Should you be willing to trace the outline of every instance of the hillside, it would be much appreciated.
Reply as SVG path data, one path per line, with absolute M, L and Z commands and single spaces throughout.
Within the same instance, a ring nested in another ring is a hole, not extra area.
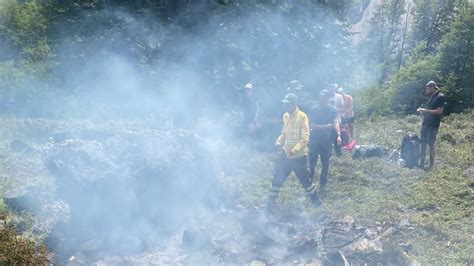
M 474 115 L 473 111 L 445 117 L 439 133 L 438 156 L 435 171 L 431 172 L 403 168 L 382 158 L 371 158 L 360 160 L 352 160 L 348 151 L 340 158 L 333 157 L 331 163 L 329 188 L 322 196 L 323 205 L 319 208 L 312 207 L 294 176 L 290 177 L 278 201 L 282 212 L 307 220 L 306 225 L 293 218 L 286 218 L 297 233 L 310 237 L 311 222 L 322 225 L 330 221 L 353 219 L 354 227 L 373 234 L 378 242 L 368 242 L 366 248 L 358 252 L 343 249 L 351 262 L 377 261 L 386 263 L 457 264 L 469 264 L 473 262 L 473 190 L 474 184 L 472 158 L 473 153 Z M 61 261 L 73 256 L 86 264 L 100 260 L 110 263 L 119 261 L 133 263 L 153 258 L 162 263 L 179 262 L 190 263 L 199 261 L 209 263 L 237 261 L 227 254 L 241 255 L 240 262 L 247 264 L 254 260 L 270 262 L 279 262 L 277 254 L 264 252 L 254 257 L 245 248 L 245 241 L 239 244 L 232 242 L 238 237 L 227 229 L 239 234 L 239 223 L 247 224 L 257 217 L 266 217 L 264 213 L 246 214 L 241 210 L 260 210 L 265 202 L 273 164 L 276 154 L 257 152 L 231 144 L 217 149 L 217 177 L 226 195 L 220 198 L 222 212 L 216 211 L 225 222 L 229 228 L 220 228 L 209 219 L 214 211 L 202 209 L 189 217 L 205 215 L 204 224 L 191 220 L 174 229 L 170 228 L 173 243 L 166 249 L 155 239 L 136 251 L 127 249 L 128 257 L 99 252 L 105 248 L 100 241 L 91 247 L 77 246 L 77 250 L 63 250 L 64 254 L 53 255 L 54 260 Z M 33 236 L 40 241 L 47 240 L 53 229 L 67 220 L 71 210 L 61 201 L 57 202 L 56 180 L 40 158 L 39 149 L 46 144 L 53 132 L 75 131 L 80 124 L 63 121 L 22 119 L 3 117 L 0 121 L 3 130 L 1 166 L 4 180 L 0 189 L 1 193 L 27 187 L 33 187 L 42 191 L 41 199 L 49 208 L 47 212 L 42 211 L 32 214 L 8 211 L 3 203 L 0 208 L 3 219 L 15 224 L 23 235 Z M 357 124 L 359 144 L 378 144 L 390 150 L 398 148 L 402 135 L 397 130 L 418 131 L 420 117 L 410 116 L 401 119 L 393 118 L 374 118 L 361 121 Z M 182 250 L 181 235 L 183 231 L 190 232 L 196 226 L 220 239 L 221 252 L 211 254 Z M 88 129 L 79 129 L 82 133 L 73 136 L 80 136 L 85 140 L 92 137 L 89 132 L 109 132 L 115 136 L 131 131 L 136 122 L 117 122 L 101 125 L 88 122 Z M 292 255 L 294 260 L 307 262 L 325 258 L 324 252 L 328 247 L 324 229 L 313 238 L 319 246 L 318 252 L 304 259 L 301 254 Z M 277 222 L 279 218 L 269 216 L 270 221 Z M 159 232 L 158 239 L 168 239 Z M 94 155 L 99 151 L 83 151 Z M 167 254 L 159 260 L 157 254 Z M 169 212 L 170 217 L 177 215 Z M 11 144 L 14 139 L 17 146 Z
M 232 265 L 236 264 L 265 265 L 309 264 L 314 265 L 429 265 L 474 264 L 473 221 L 474 93 L 474 9 L 470 0 L 299 0 L 204 0 L 126 0 L 0 0 L 0 230 L 0 265 L 58 264 L 79 265 Z M 293 175 L 286 182 L 275 210 L 267 211 L 265 204 L 277 154 L 274 142 L 281 130 L 281 116 L 286 110 L 282 100 L 289 92 L 306 114 L 319 102 L 322 90 L 338 88 L 353 96 L 358 145 L 376 145 L 383 158 L 352 159 L 350 152 L 331 159 L 329 188 L 321 192 L 322 206 L 313 208 Z M 405 132 L 419 132 L 421 117 L 414 111 L 426 105 L 428 80 L 445 95 L 444 120 L 438 136 L 436 169 L 431 172 L 400 167 L 401 161 L 386 158 L 398 148 Z

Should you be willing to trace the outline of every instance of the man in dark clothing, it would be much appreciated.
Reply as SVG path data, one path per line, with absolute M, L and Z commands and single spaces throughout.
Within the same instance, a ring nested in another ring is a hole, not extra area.
M 424 115 L 421 132 L 421 155 L 419 167 L 424 168 L 425 159 L 426 151 L 426 146 L 429 145 L 430 151 L 430 160 L 429 169 L 432 170 L 434 165 L 435 155 L 435 148 L 436 136 L 440 125 L 441 119 L 445 104 L 445 96 L 439 92 L 439 89 L 434 81 L 430 81 L 426 84 L 425 91 L 430 97 L 427 104 L 427 108 L 418 108 L 416 111 Z
M 333 135 L 333 130 L 336 134 L 336 138 L 338 145 L 341 141 L 339 123 L 337 117 L 337 113 L 330 101 L 331 93 L 327 90 L 321 90 L 320 95 L 319 106 L 313 109 L 309 116 L 311 133 L 310 134 L 310 152 L 309 163 L 311 175 L 310 176 L 313 180 L 315 172 L 315 167 L 319 156 L 321 159 L 322 167 L 320 177 L 320 188 L 324 189 L 327 183 L 327 179 L 329 167 L 329 160 L 331 156 L 331 152 Z
M 331 85 L 328 91 L 329 91 L 330 96 L 329 100 L 329 104 L 335 109 L 338 122 L 339 123 L 341 123 L 341 116 L 344 111 L 344 99 L 342 95 L 338 93 L 338 91 L 339 85 L 336 83 Z M 335 129 L 334 127 L 331 133 L 332 135 L 331 139 L 334 147 L 334 151 L 337 157 L 339 157 L 342 155 L 340 143 L 337 142 L 337 133 Z

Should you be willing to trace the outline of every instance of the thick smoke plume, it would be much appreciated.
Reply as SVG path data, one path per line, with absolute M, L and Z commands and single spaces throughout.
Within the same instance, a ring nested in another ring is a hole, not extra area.
M 61 95 L 37 101 L 33 106 L 29 100 L 16 100 L 28 104 L 27 115 L 51 114 L 66 119 L 79 118 L 84 121 L 65 128 L 44 142 L 44 161 L 49 171 L 57 179 L 57 197 L 71 204 L 71 222 L 58 226 L 59 235 L 69 236 L 68 242 L 52 244 L 67 254 L 83 247 L 85 242 L 94 237 L 102 239 L 101 248 L 107 251 L 139 251 L 151 241 L 162 238 L 182 226 L 191 224 L 232 203 L 232 199 L 226 198 L 215 178 L 224 167 L 243 160 L 236 132 L 240 130 L 240 103 L 244 83 L 253 82 L 262 102 L 264 114 L 268 121 L 278 120 L 282 111 L 279 100 L 288 92 L 289 82 L 297 79 L 304 87 L 299 93 L 305 104 L 311 104 L 317 92 L 334 82 L 347 82 L 350 78 L 352 57 L 347 48 L 351 42 L 346 36 L 347 27 L 335 10 L 322 8 L 308 9 L 308 4 L 295 5 L 290 1 L 227 7 L 214 4 L 191 4 L 169 20 L 163 21 L 148 11 L 131 12 L 115 6 L 78 12 L 74 21 L 54 26 L 53 30 L 59 37 L 55 48 L 57 65 L 53 70 L 55 90 L 61 91 Z M 279 126 L 268 125 L 268 143 L 272 143 Z

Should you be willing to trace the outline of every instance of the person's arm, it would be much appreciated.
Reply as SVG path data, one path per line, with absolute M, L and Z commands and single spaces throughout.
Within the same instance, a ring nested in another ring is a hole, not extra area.
M 336 106 L 336 110 L 338 114 L 342 114 L 344 111 L 344 98 L 343 96 L 339 94 L 340 97 L 335 96 Z
M 285 139 L 285 128 L 287 123 L 287 119 L 286 112 L 283 116 L 283 125 L 280 136 L 277 139 L 275 143 L 276 146 L 278 146 L 282 147 L 284 143 Z
M 440 96 L 437 100 L 436 104 L 437 108 L 434 110 L 427 109 L 423 108 L 419 108 L 416 110 L 420 113 L 425 114 L 440 115 L 443 113 L 444 109 L 445 101 L 444 96 Z
M 428 113 L 428 114 L 439 115 L 443 113 L 444 109 L 444 107 L 438 107 L 437 109 L 433 110 L 431 110 L 423 108 L 419 108 L 419 112 L 423 114 Z
M 347 99 L 345 99 L 345 108 L 344 113 L 351 113 L 353 109 L 353 99 L 351 97 L 347 97 Z
M 256 102 L 256 111 L 254 119 L 254 123 L 257 124 L 259 120 L 260 114 L 260 102 L 258 99 Z
M 300 125 L 300 137 L 298 143 L 291 149 L 290 154 L 295 154 L 299 152 L 306 147 L 309 142 L 310 131 L 309 130 L 309 122 L 307 116 L 303 116 Z

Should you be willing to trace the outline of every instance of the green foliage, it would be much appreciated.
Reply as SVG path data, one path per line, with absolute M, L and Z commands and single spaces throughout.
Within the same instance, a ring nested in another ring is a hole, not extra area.
M 413 17 L 412 35 L 410 41 L 414 47 L 420 42 L 425 42 L 426 46 L 423 52 L 431 53 L 435 52 L 435 49 L 442 37 L 450 30 L 450 26 L 456 14 L 456 10 L 458 0 L 417 0 L 412 13 Z
M 452 30 L 443 37 L 439 49 L 439 69 L 444 78 L 444 80 L 450 87 L 448 94 L 451 101 L 448 111 L 453 112 L 459 112 L 465 109 L 474 107 L 474 95 L 473 91 L 474 77 L 472 73 L 474 73 L 474 8 L 468 7 L 461 11 L 452 25 Z
M 47 248 L 43 245 L 38 245 L 29 239 L 22 236 L 17 236 L 15 229 L 11 225 L 4 221 L 0 228 L 0 265 L 44 265 L 47 261 Z
M 0 102 L 0 105 L 4 111 L 20 104 L 28 104 L 30 100 L 41 98 L 49 92 L 39 90 L 40 85 L 39 82 L 45 82 L 50 81 L 50 70 L 53 63 L 54 54 L 50 47 L 47 35 L 49 21 L 46 15 L 43 7 L 39 2 L 31 1 L 21 4 L 16 1 L 6 0 L 0 11 L 0 43 L 4 44 L 5 55 L 0 62 L 0 89 L 1 99 L 5 102 Z M 16 99 L 21 99 L 26 102 L 21 103 L 16 101 Z
M 413 248 L 406 253 L 410 261 L 420 262 L 424 265 L 449 265 L 468 264 L 473 261 L 473 241 L 472 237 L 474 202 L 472 191 L 474 183 L 472 179 L 464 174 L 472 164 L 474 125 L 474 111 L 454 115 L 444 118 L 439 133 L 435 171 L 427 172 L 417 169 L 405 169 L 379 158 L 371 158 L 363 160 L 350 160 L 350 153 L 344 153 L 342 158 L 332 157 L 329 172 L 329 185 L 327 191 L 321 195 L 323 204 L 320 208 L 312 208 L 304 191 L 294 175 L 290 176 L 285 184 L 278 200 L 278 204 L 288 207 L 296 206 L 303 209 L 307 214 L 322 213 L 330 216 L 341 217 L 351 214 L 359 225 L 370 226 L 376 224 L 394 224 L 396 233 L 384 235 L 384 242 L 407 243 Z M 265 203 L 271 178 L 271 166 L 275 159 L 274 154 L 269 154 L 266 159 L 261 157 L 254 157 L 252 153 L 245 153 L 240 164 L 240 168 L 226 174 L 221 180 L 233 195 L 240 195 L 241 203 L 245 205 L 260 205 Z M 404 118 L 373 117 L 359 120 L 356 125 L 357 140 L 359 144 L 377 144 L 390 149 L 398 149 L 404 134 L 397 130 L 419 133 L 422 118 L 418 116 L 408 116 Z M 406 228 L 400 228 L 395 225 L 403 219 L 409 220 L 410 226 Z M 258 164 L 253 160 L 248 158 L 258 158 Z M 320 170 L 319 164 L 316 173 Z
M 389 85 L 390 91 L 390 106 L 393 111 L 398 114 L 414 114 L 416 110 L 422 103 L 426 102 L 427 97 L 425 94 L 425 84 L 430 80 L 435 80 L 438 75 L 437 67 L 438 65 L 436 58 L 431 56 L 427 56 L 417 60 L 412 60 L 395 74 L 390 81 Z
M 411 50 L 408 60 L 399 57 L 398 64 L 406 60 L 400 69 L 396 69 L 395 55 L 398 48 L 397 38 L 401 33 L 401 28 L 393 28 L 393 35 L 386 35 L 391 31 L 389 27 L 392 16 L 388 16 L 388 11 L 392 10 L 389 4 L 394 1 L 388 1 L 378 7 L 371 22 L 371 30 L 363 44 L 367 46 L 367 50 L 375 53 L 374 62 L 368 55 L 366 60 L 375 71 L 368 71 L 378 76 L 378 86 L 390 91 L 384 100 L 388 99 L 389 105 L 386 109 L 398 114 L 409 114 L 426 101 L 426 97 L 423 93 L 424 84 L 430 80 L 435 80 L 447 97 L 447 105 L 444 113 L 460 112 L 474 106 L 474 98 L 472 85 L 474 81 L 473 73 L 474 51 L 474 18 L 472 5 L 463 0 L 418 0 L 413 7 L 411 33 L 408 37 L 409 50 Z M 375 108 L 381 104 L 370 102 L 371 97 L 376 95 L 371 92 L 373 85 L 369 85 L 369 91 L 360 93 L 364 103 Z M 363 110 L 362 115 L 372 114 Z M 371 99 L 377 103 L 381 99 Z M 379 113 L 388 113 L 382 109 Z M 391 49 L 390 42 L 394 44 Z
M 382 1 L 376 8 L 370 22 L 370 29 L 365 39 L 361 42 L 360 47 L 362 55 L 366 62 L 370 73 L 375 76 L 379 84 L 383 84 L 389 76 L 396 68 L 396 63 L 400 52 L 403 35 L 403 28 L 404 24 L 403 19 L 403 15 L 405 12 L 405 0 L 389 0 L 387 1 Z
M 416 108 L 425 103 L 427 98 L 424 94 L 424 86 L 428 80 L 435 80 L 447 98 L 447 105 L 444 112 L 445 115 L 454 112 L 460 112 L 468 108 L 474 107 L 474 98 L 472 85 L 474 81 L 473 73 L 474 55 L 474 13 L 473 8 L 463 7 L 462 2 L 447 0 L 428 0 L 419 2 L 417 8 L 414 12 L 414 27 L 411 41 L 416 44 L 405 64 L 398 70 L 385 79 L 389 82 L 384 86 L 389 92 L 384 99 L 374 98 L 373 89 L 361 93 L 363 103 L 373 109 L 380 108 L 379 100 L 390 104 L 384 107 L 397 114 L 411 114 L 415 112 Z M 366 112 L 367 107 L 363 107 L 361 114 L 365 116 L 374 112 Z M 378 113 L 390 113 L 382 109 Z
M 49 59 L 52 55 L 47 39 L 46 32 L 48 25 L 48 20 L 44 13 L 43 7 L 39 4 L 35 2 L 27 2 L 24 4 L 20 4 L 15 1 L 7 1 L 6 6 L 2 11 L 1 9 L 2 15 L 3 25 L 0 32 L 0 37 L 4 38 L 12 43 L 19 51 L 23 59 L 28 63 L 33 63 L 43 61 Z
M 355 91 L 356 94 L 354 96 L 357 102 L 354 106 L 354 110 L 355 114 L 359 117 L 364 117 L 374 115 L 387 115 L 393 112 L 388 104 L 390 100 L 388 91 L 377 86 L 374 85 L 372 86 Z

